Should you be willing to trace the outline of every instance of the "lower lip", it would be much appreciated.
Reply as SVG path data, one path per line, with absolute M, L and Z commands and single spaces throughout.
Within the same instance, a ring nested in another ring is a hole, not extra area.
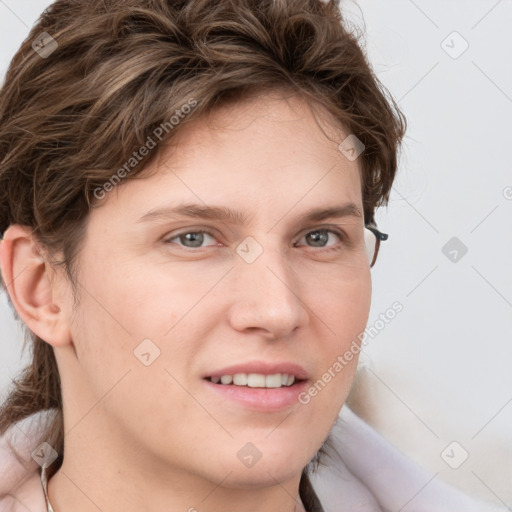
M 242 386 L 215 384 L 207 380 L 203 380 L 209 389 L 226 399 L 236 402 L 249 409 L 262 412 L 267 412 L 280 411 L 291 407 L 299 403 L 298 398 L 300 394 L 307 388 L 307 381 L 303 381 L 297 382 L 290 386 L 275 388 L 254 388 Z

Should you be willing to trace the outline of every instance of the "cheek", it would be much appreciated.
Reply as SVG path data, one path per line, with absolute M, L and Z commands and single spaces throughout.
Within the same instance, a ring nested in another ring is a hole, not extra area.
M 187 299 L 178 305 L 173 299 L 177 294 L 174 289 L 161 280 L 155 288 L 151 282 L 131 278 L 128 274 L 124 280 L 117 274 L 104 274 L 100 277 L 88 279 L 87 292 L 83 291 L 81 303 L 73 323 L 73 337 L 81 379 L 80 396 L 84 403 L 82 415 L 95 405 L 95 417 L 100 414 L 113 418 L 134 436 L 149 428 L 147 418 L 153 418 L 156 410 L 160 410 L 161 422 L 153 427 L 164 429 L 165 425 L 178 423 L 183 416 L 190 415 L 194 405 L 189 396 L 177 382 L 184 382 L 183 373 L 188 366 L 187 362 L 197 348 L 188 343 L 189 339 L 178 335 L 183 322 L 179 322 L 189 308 Z M 173 404 L 164 413 L 161 409 L 163 404 Z M 175 330 L 170 329 L 178 322 L 179 327 Z M 176 289 L 182 287 L 175 283 Z
M 324 397 L 320 401 L 330 404 L 331 410 L 337 414 L 337 410 L 341 407 L 349 391 L 357 365 L 361 342 L 360 338 L 367 324 L 371 300 L 371 280 L 369 272 L 362 267 L 358 272 L 354 272 L 351 277 L 338 282 L 332 281 L 312 296 L 316 305 L 311 308 L 318 312 L 318 324 L 323 334 L 318 336 L 318 352 L 320 373 L 316 377 L 316 391 Z M 314 389 L 312 393 L 316 396 Z
M 73 337 L 79 363 L 88 376 L 93 379 L 91 383 L 105 384 L 112 379 L 129 370 L 135 360 L 133 352 L 134 348 L 146 337 L 150 327 L 150 314 L 151 304 L 140 300 L 142 290 L 137 281 L 119 266 L 114 264 L 111 258 L 100 270 L 84 265 L 80 280 L 83 284 L 80 288 L 81 297 L 79 307 L 74 316 L 73 329 Z
M 368 319 L 371 301 L 371 276 L 367 266 L 354 267 L 348 271 L 334 272 L 330 275 L 316 276 L 316 286 L 312 281 L 308 285 L 307 297 L 309 302 L 314 303 L 315 312 L 320 320 L 324 322 L 327 330 L 330 334 L 329 338 L 329 345 L 333 348 L 341 348 L 346 341 L 364 330 Z
M 209 299 L 208 292 L 219 278 L 217 274 L 208 276 L 203 273 L 184 273 L 182 269 L 151 265 L 137 269 L 127 264 L 113 265 L 111 261 L 109 271 L 93 272 L 84 270 L 82 281 L 88 284 L 82 292 L 82 299 L 73 332 L 79 363 L 99 396 L 128 370 L 138 373 L 142 369 L 147 373 L 155 367 L 171 368 L 178 378 L 184 372 L 200 346 L 193 341 L 202 339 L 201 322 L 209 322 L 210 317 L 216 318 L 212 311 L 215 306 Z M 166 375 L 162 384 L 166 384 L 170 378 Z M 144 362 L 150 362 L 150 367 L 145 367 Z
M 123 272 L 124 276 L 112 285 L 112 290 L 108 298 L 117 312 L 117 319 L 136 337 L 153 337 L 166 339 L 172 330 L 183 322 L 194 325 L 193 319 L 197 317 L 198 310 L 204 313 L 203 305 L 211 289 L 222 276 L 223 268 L 204 269 L 197 266 L 186 267 L 182 265 L 160 264 L 142 265 L 131 273 Z

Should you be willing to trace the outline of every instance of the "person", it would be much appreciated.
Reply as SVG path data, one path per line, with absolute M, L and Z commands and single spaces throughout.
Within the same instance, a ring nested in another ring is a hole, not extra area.
M 2 280 L 15 314 L 23 323 L 32 349 L 32 363 L 17 381 L 0 411 L 0 510 L 62 511 L 119 510 L 255 511 L 388 510 L 459 510 L 494 510 L 439 482 L 413 501 L 425 472 L 401 455 L 344 406 L 357 366 L 358 344 L 368 318 L 371 296 L 371 270 L 385 235 L 375 225 L 375 209 L 388 201 L 406 123 L 404 116 L 373 73 L 355 34 L 348 29 L 336 2 L 315 0 L 58 0 L 45 11 L 11 62 L 0 96 L 0 260 Z M 353 347 L 353 358 L 339 359 Z

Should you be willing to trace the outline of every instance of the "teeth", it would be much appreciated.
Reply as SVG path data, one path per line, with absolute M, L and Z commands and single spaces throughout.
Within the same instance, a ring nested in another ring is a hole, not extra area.
M 235 374 L 233 377 L 233 384 L 240 386 L 246 386 L 248 383 L 248 378 L 247 374 L 239 373 L 241 374 Z
M 265 387 L 266 378 L 264 375 L 260 374 L 249 374 L 247 377 L 247 385 L 250 387 Z M 234 383 L 237 384 L 239 383 Z
M 295 383 L 295 378 L 293 375 L 285 374 L 276 374 L 268 375 L 253 373 L 248 374 L 242 373 L 231 375 L 224 375 L 220 377 L 213 377 L 209 380 L 217 385 L 219 382 L 224 385 L 248 386 L 254 388 L 277 388 L 290 386 Z
M 277 374 L 273 375 L 269 375 L 265 377 L 265 387 L 270 388 L 276 388 L 281 387 L 282 383 L 282 381 L 281 374 Z
M 230 375 L 224 375 L 222 376 L 221 377 L 220 382 L 225 385 L 228 385 L 232 383 L 233 379 L 234 378 Z

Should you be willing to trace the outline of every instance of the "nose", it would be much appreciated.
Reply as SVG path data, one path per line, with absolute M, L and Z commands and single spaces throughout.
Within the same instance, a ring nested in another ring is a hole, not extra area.
M 259 334 L 270 339 L 276 339 L 285 338 L 300 327 L 304 327 L 309 322 L 309 314 L 305 299 L 302 294 L 299 280 L 286 257 L 277 250 L 271 251 L 266 249 L 258 259 L 251 264 L 241 260 L 237 264 L 232 273 L 232 299 L 229 314 L 229 322 L 234 329 L 240 332 Z

